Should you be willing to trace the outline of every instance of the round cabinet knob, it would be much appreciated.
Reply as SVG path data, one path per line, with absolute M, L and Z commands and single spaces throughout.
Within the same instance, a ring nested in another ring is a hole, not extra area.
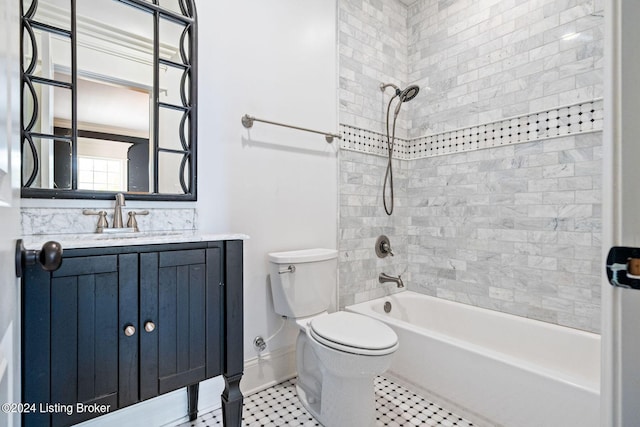
M 131 325 L 129 325 L 125 327 L 124 332 L 127 337 L 130 337 L 134 335 L 136 331 L 135 327 Z
M 156 326 L 153 322 L 149 321 L 147 321 L 144 326 L 146 332 L 152 332 L 155 330 Z

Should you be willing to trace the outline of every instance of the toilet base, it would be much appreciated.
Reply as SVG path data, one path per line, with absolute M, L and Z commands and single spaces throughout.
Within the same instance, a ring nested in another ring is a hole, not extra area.
M 375 421 L 375 407 L 374 378 L 388 369 L 391 359 L 391 355 L 379 357 L 363 356 L 338 352 L 315 341 L 302 331 L 297 338 L 297 358 L 298 378 L 296 388 L 300 402 L 324 427 L 372 427 Z
M 349 378 L 347 382 L 342 378 L 335 377 L 331 375 L 327 375 L 324 379 L 322 397 L 322 404 L 320 422 L 327 427 L 340 426 L 363 427 L 370 427 L 374 425 L 375 417 L 375 403 L 374 384 L 373 377 L 359 378 Z
M 297 385 L 296 389 L 300 401 L 307 411 L 312 415 L 325 427 L 370 427 L 374 425 L 375 419 L 375 399 L 373 378 L 350 379 L 346 381 L 342 378 L 332 377 L 328 374 L 323 380 L 321 401 L 309 401 L 309 396 L 303 388 Z
M 315 400 L 312 398 L 310 399 L 314 402 L 312 404 L 309 400 L 309 396 L 305 390 L 298 384 L 296 384 L 296 391 L 300 402 L 303 406 L 316 420 L 320 421 L 320 402 Z

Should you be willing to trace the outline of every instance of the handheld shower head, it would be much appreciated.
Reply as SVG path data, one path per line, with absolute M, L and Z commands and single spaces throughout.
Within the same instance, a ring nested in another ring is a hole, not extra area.
M 416 85 L 411 85 L 399 93 L 400 102 L 397 103 L 394 113 L 394 117 L 398 115 L 402 104 L 413 99 L 417 95 L 419 91 L 419 87 Z
M 398 86 L 391 83 L 380 83 L 380 89 L 384 92 L 387 87 L 391 87 L 395 89 L 395 93 L 388 102 L 386 114 L 387 147 L 388 159 L 383 186 L 383 203 L 384 209 L 387 215 L 391 215 L 394 209 L 394 193 L 393 178 L 392 157 L 395 138 L 396 121 L 402 104 L 413 99 L 419 93 L 419 87 L 416 85 L 410 85 L 402 91 Z M 390 133 L 390 111 L 393 102 L 397 97 L 398 99 L 393 118 L 393 129 Z M 387 186 L 389 186 L 391 195 L 389 206 L 387 203 Z
M 416 97 L 419 91 L 419 86 L 415 85 L 410 85 L 400 93 L 400 99 L 402 102 L 406 102 L 411 100 Z
M 416 85 L 409 85 L 406 89 L 402 90 L 396 85 L 392 83 L 381 83 L 380 86 L 381 91 L 385 91 L 386 87 L 392 87 L 395 91 L 395 96 L 398 96 L 400 98 L 401 102 L 405 102 L 410 100 L 414 98 L 418 93 L 420 88 Z
M 396 85 L 392 83 L 381 83 L 380 86 L 381 91 L 384 91 L 387 87 L 391 87 L 395 90 L 395 94 L 392 98 L 392 100 L 396 97 L 398 97 L 400 101 L 396 106 L 394 113 L 397 116 L 399 113 L 402 103 L 409 101 L 416 97 L 420 89 L 418 85 L 409 85 L 406 89 L 402 90 Z

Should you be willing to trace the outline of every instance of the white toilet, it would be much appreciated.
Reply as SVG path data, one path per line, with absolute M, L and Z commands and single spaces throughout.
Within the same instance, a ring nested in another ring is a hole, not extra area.
M 274 306 L 277 313 L 295 321 L 300 329 L 297 341 L 296 359 L 298 375 L 297 390 L 300 401 L 311 414 L 326 427 L 369 427 L 374 425 L 375 415 L 374 378 L 388 369 L 394 352 L 398 347 L 398 338 L 394 331 L 382 322 L 359 314 L 344 312 L 327 313 L 332 297 L 336 289 L 337 251 L 329 249 L 309 249 L 296 251 L 269 253 L 271 284 Z

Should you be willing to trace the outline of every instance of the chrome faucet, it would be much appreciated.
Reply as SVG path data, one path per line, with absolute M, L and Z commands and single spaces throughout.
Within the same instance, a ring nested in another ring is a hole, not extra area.
M 113 219 L 113 223 L 112 228 L 123 228 L 122 210 L 122 206 L 125 206 L 125 199 L 123 193 L 118 193 L 115 197 L 116 201 L 114 211 Z
M 403 282 L 400 275 L 397 277 L 392 276 L 385 273 L 380 273 L 379 276 L 379 283 L 392 282 L 396 283 L 397 287 L 399 288 L 403 288 L 404 286 Z

